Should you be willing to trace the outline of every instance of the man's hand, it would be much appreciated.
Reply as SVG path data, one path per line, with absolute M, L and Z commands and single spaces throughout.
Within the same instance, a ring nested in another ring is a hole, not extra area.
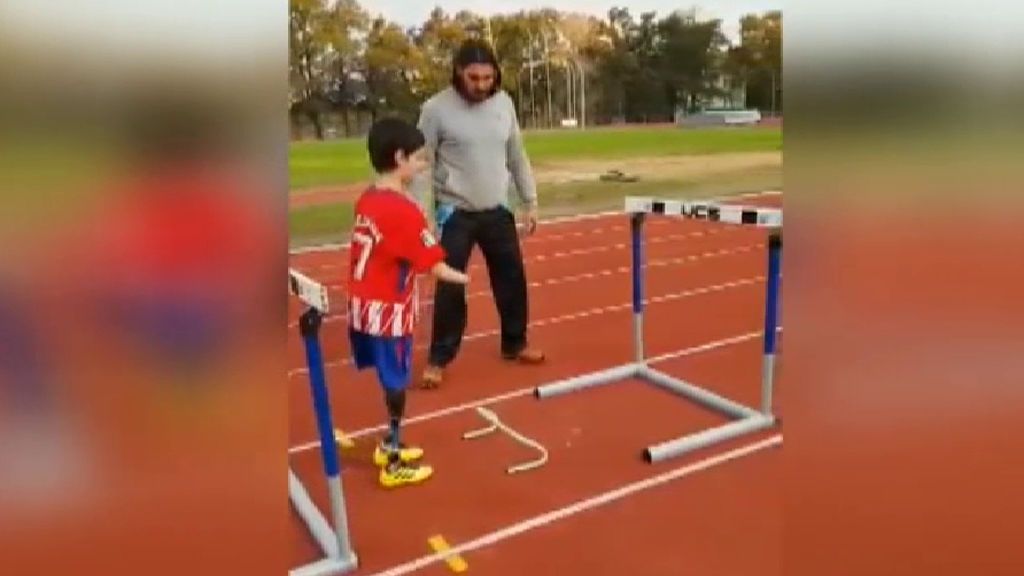
M 523 227 L 526 235 L 532 235 L 536 230 L 538 222 L 538 209 L 536 204 L 531 204 L 529 205 L 524 205 L 521 209 L 521 224 Z

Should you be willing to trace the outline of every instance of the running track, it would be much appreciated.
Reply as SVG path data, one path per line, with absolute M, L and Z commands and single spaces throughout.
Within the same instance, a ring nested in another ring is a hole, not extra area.
M 378 487 L 370 455 L 384 418 L 379 389 L 371 373 L 357 374 L 348 363 L 344 316 L 334 312 L 321 332 L 336 426 L 356 435 L 356 448 L 342 451 L 343 473 L 353 542 L 362 564 L 357 574 L 450 574 L 448 567 L 428 549 L 427 538 L 439 533 L 463 555 L 471 573 L 492 575 L 559 574 L 715 575 L 781 572 L 780 430 L 750 436 L 688 457 L 652 466 L 640 461 L 642 447 L 720 422 L 718 416 L 644 384 L 630 381 L 542 402 L 529 395 L 535 385 L 628 362 L 632 355 L 628 218 L 621 214 L 546 224 L 524 244 L 531 301 L 531 340 L 548 351 L 549 363 L 541 367 L 510 366 L 498 358 L 498 320 L 478 251 L 472 263 L 467 339 L 441 390 L 411 392 L 405 438 L 423 446 L 436 476 L 421 486 L 389 492 Z M 647 224 L 647 356 L 660 358 L 658 368 L 755 407 L 758 403 L 765 264 L 765 231 L 652 216 Z M 290 463 L 323 511 L 327 502 L 301 342 L 294 325 L 301 305 L 289 302 Z M 535 455 L 501 434 L 469 442 L 460 439 L 462 433 L 483 425 L 472 407 L 485 403 L 510 426 L 545 445 L 551 454 L 545 467 L 516 476 L 505 475 L 505 467 Z M 334 303 L 343 301 L 345 251 L 341 248 L 292 255 L 290 265 L 329 285 Z M 292 566 L 318 558 L 318 550 L 293 512 Z M 781 194 L 742 198 L 744 204 L 781 206 Z M 422 365 L 429 326 L 424 326 L 417 341 L 416 374 Z M 781 378 L 777 380 L 776 408 L 781 411 Z

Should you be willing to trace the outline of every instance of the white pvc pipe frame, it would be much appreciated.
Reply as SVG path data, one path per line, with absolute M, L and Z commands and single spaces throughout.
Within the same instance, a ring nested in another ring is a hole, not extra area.
M 634 283 L 634 339 L 635 363 L 616 367 L 551 383 L 537 387 L 533 394 L 539 399 L 546 399 L 634 378 L 647 382 L 730 417 L 732 422 L 646 447 L 643 452 L 643 459 L 650 463 L 656 463 L 736 438 L 770 428 L 778 422 L 772 411 L 772 403 L 775 357 L 773 350 L 764 354 L 762 366 L 762 392 L 761 411 L 747 407 L 700 387 L 650 368 L 646 363 L 643 338 L 643 280 L 642 222 L 653 201 L 646 199 L 628 198 L 626 202 L 627 210 L 633 219 L 632 228 Z M 702 208 L 710 206 L 720 210 L 720 206 L 702 203 Z M 776 302 L 768 302 L 768 306 L 775 306 Z

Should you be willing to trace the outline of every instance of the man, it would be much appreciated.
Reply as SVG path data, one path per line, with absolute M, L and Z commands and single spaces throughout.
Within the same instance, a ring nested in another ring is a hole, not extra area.
M 527 340 L 528 303 L 526 278 L 515 218 L 508 206 L 509 183 L 514 183 L 523 207 L 523 219 L 528 233 L 533 234 L 537 225 L 537 195 L 530 165 L 525 152 L 512 99 L 500 88 L 501 74 L 495 54 L 484 41 L 468 40 L 460 47 L 453 60 L 452 85 L 431 98 L 423 105 L 419 125 L 431 154 L 435 217 L 449 266 L 465 272 L 474 246 L 479 245 L 484 256 L 495 301 L 501 320 L 501 352 L 504 359 L 535 365 L 544 361 L 544 353 L 529 346 Z M 430 389 L 442 384 L 444 368 L 457 356 L 467 323 L 467 306 L 464 286 L 440 283 L 435 290 L 432 337 L 428 362 L 421 384 Z M 413 189 L 423 205 L 429 183 L 421 179 Z

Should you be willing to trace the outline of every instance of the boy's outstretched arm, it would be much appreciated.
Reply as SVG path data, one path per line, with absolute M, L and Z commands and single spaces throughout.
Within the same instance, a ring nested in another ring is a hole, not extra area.
M 443 261 L 435 263 L 430 272 L 437 278 L 442 281 L 458 284 L 466 284 L 470 281 L 468 275 L 453 268 L 448 265 Z

